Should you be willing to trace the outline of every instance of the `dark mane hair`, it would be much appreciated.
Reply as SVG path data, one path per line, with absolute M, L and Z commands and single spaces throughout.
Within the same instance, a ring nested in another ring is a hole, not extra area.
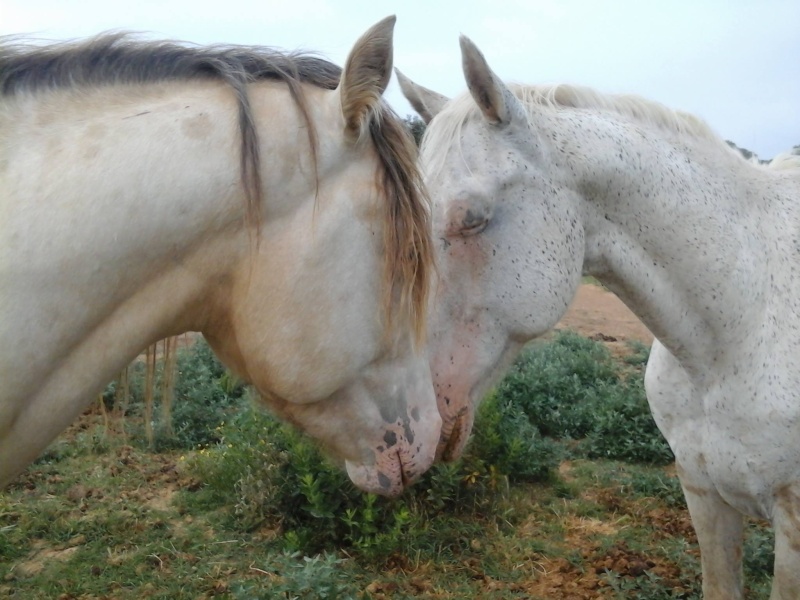
M 130 33 L 105 33 L 80 42 L 62 42 L 41 46 L 15 38 L 0 38 L 0 93 L 4 95 L 47 89 L 207 78 L 223 80 L 236 89 L 249 82 L 264 79 L 301 82 L 332 90 L 338 85 L 342 68 L 312 53 L 288 53 L 266 47 L 226 45 L 199 46 L 176 41 L 146 41 Z

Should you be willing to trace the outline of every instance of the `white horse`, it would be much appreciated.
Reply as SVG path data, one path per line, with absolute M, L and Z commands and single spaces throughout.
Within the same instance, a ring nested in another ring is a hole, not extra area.
M 440 423 L 422 339 L 432 257 L 428 203 L 417 168 L 414 143 L 381 97 L 391 76 L 393 16 L 372 27 L 356 43 L 343 70 L 313 55 L 287 54 L 265 48 L 192 46 L 167 42 L 140 42 L 123 35 L 106 35 L 82 43 L 35 47 L 7 39 L 0 48 L 0 460 L 0 486 L 10 480 L 85 408 L 103 386 L 144 348 L 158 339 L 192 330 L 201 331 L 225 364 L 253 384 L 273 409 L 315 437 L 346 462 L 351 479 L 364 490 L 393 495 L 425 471 L 434 458 Z
M 445 459 L 459 454 L 470 428 L 475 404 L 525 342 L 549 330 L 563 314 L 578 287 L 582 272 L 595 276 L 618 295 L 658 337 L 647 374 L 648 395 L 658 424 L 672 447 L 701 548 L 706 599 L 742 598 L 742 513 L 771 520 L 777 537 L 772 599 L 800 599 L 800 311 L 797 306 L 800 289 L 800 170 L 783 161 L 774 169 L 746 162 L 699 120 L 636 97 L 603 95 L 588 89 L 569 86 L 507 86 L 499 80 L 474 44 L 462 37 L 463 68 L 469 92 L 453 101 L 401 78 L 406 97 L 429 123 L 420 155 L 434 205 L 434 223 L 442 283 L 430 328 L 432 369 L 443 421 Z

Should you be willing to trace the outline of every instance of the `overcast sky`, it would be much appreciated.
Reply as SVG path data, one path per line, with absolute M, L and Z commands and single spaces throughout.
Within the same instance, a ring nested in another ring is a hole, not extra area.
M 395 65 L 416 82 L 450 96 L 464 91 L 457 35 L 465 33 L 481 48 L 494 70 L 504 79 L 526 83 L 567 82 L 588 85 L 607 92 L 632 92 L 695 114 L 708 121 L 718 134 L 767 158 L 800 143 L 800 0 L 482 0 L 389 2 L 376 0 L 119 0 L 0 0 L 0 35 L 27 33 L 54 39 L 79 38 L 114 28 L 152 33 L 152 37 L 180 39 L 200 43 L 224 42 L 317 50 L 341 65 L 354 41 L 370 25 L 391 13 L 399 16 L 395 32 Z M 388 100 L 402 116 L 412 112 L 393 80 L 388 92 Z

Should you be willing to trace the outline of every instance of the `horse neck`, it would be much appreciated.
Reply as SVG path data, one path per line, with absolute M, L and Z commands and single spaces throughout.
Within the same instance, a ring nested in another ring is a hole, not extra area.
M 42 315 L 60 315 L 42 334 L 49 336 L 48 351 L 39 353 L 43 370 L 59 356 L 90 356 L 113 370 L 155 339 L 189 330 L 202 330 L 214 307 L 214 297 L 221 296 L 232 271 L 247 258 L 251 241 L 244 227 L 244 194 L 242 190 L 235 103 L 229 90 L 218 83 L 166 84 L 138 91 L 116 89 L 88 91 L 79 95 L 57 92 L 21 98 L 0 107 L 4 138 L 14 142 L 15 154 L 8 156 L 14 186 L 0 190 L 5 239 L 14 241 L 3 273 L 3 280 L 30 297 L 5 311 L 9 326 L 0 331 L 11 340 L 30 338 L 34 354 L 42 341 L 31 333 L 42 328 Z M 314 179 L 306 157 L 300 156 L 283 134 L 297 117 L 286 92 L 279 100 L 259 99 L 258 114 L 270 112 L 275 126 L 262 150 L 265 196 L 278 200 L 271 208 L 279 212 L 298 199 L 279 184 L 290 178 L 283 173 L 305 172 L 302 183 L 313 191 Z M 308 147 L 304 128 L 296 136 Z
M 581 159 L 569 162 L 568 169 L 578 169 L 576 189 L 581 198 L 586 235 L 585 272 L 598 278 L 618 295 L 674 354 L 697 364 L 714 357 L 716 350 L 742 341 L 763 317 L 766 271 L 756 260 L 767 253 L 764 231 L 770 198 L 763 174 L 714 140 L 674 135 L 612 121 L 600 121 L 600 130 L 588 138 L 598 144 L 562 142 Z

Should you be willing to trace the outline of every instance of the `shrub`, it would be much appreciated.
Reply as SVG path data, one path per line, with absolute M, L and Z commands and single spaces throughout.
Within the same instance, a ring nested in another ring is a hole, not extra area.
M 540 434 L 558 440 L 580 440 L 571 450 L 588 457 L 663 464 L 672 460 L 672 453 L 652 418 L 645 396 L 641 368 L 632 372 L 615 361 L 605 346 L 571 332 L 561 332 L 549 343 L 535 345 L 522 354 L 496 390 L 499 400 L 520 407 Z M 642 348 L 638 348 L 639 356 L 633 363 L 643 366 Z
M 670 587 L 657 575 L 649 571 L 645 571 L 642 575 L 635 577 L 627 577 L 611 572 L 606 572 L 604 578 L 614 592 L 616 598 L 625 598 L 633 600 L 701 600 L 701 592 L 697 584 L 690 586 L 688 590 L 681 587 L 674 589 Z
M 166 431 L 163 425 L 158 429 L 157 445 L 161 447 L 191 448 L 216 442 L 219 438 L 219 433 L 215 428 L 241 407 L 246 388 L 243 383 L 230 374 L 219 361 L 206 342 L 197 342 L 190 347 L 179 351 L 177 361 L 177 373 L 173 396 L 171 424 L 172 432 Z
M 750 523 L 746 530 L 743 551 L 743 566 L 746 580 L 752 583 L 769 581 L 773 573 L 774 565 L 774 532 L 771 528 Z
M 650 347 L 638 341 L 635 340 L 628 343 L 631 353 L 624 358 L 624 361 L 628 364 L 636 367 L 643 368 L 649 359 Z
M 158 362 L 154 376 L 152 424 L 154 449 L 178 448 L 189 449 L 219 441 L 219 430 L 215 428 L 240 408 L 246 387 L 229 373 L 216 357 L 208 344 L 201 340 L 186 348 L 179 349 L 177 353 L 170 419 L 165 421 L 161 410 L 164 369 L 163 361 Z M 128 367 L 125 385 L 128 389 L 128 397 L 124 399 L 123 384 L 117 380 L 108 385 L 103 395 L 104 402 L 107 408 L 121 410 L 126 418 L 124 424 L 126 431 L 141 443 L 146 444 L 145 425 L 145 402 L 146 364 L 137 360 Z
M 254 407 L 248 407 L 221 428 L 222 440 L 214 446 L 200 451 L 190 465 L 190 470 L 204 482 L 204 488 L 189 501 L 208 507 L 227 507 L 230 527 L 249 530 L 268 522 L 272 526 L 280 524 L 284 534 L 284 543 L 289 549 L 316 552 L 343 546 L 366 552 L 381 546 L 386 536 L 400 536 L 402 532 L 396 530 L 405 524 L 406 515 L 387 500 L 362 493 L 351 484 L 345 472 L 325 459 L 312 442 L 293 429 Z
M 548 479 L 558 463 L 559 454 L 556 444 L 544 438 L 519 406 L 507 399 L 502 399 L 496 394 L 491 394 L 481 404 L 476 419 L 476 424 L 469 448 L 469 455 L 479 460 L 489 469 L 493 469 L 507 477 L 511 483 L 521 482 L 542 481 Z
M 601 345 L 569 331 L 557 335 L 552 342 L 535 344 L 521 355 L 497 388 L 497 396 L 520 407 L 542 435 L 560 439 L 578 439 L 587 435 L 594 425 L 596 405 L 601 401 L 597 398 L 607 393 L 607 389 L 618 382 L 618 370 L 608 350 Z
M 341 563 L 346 562 L 330 554 L 317 555 L 313 557 L 305 556 L 298 552 L 277 555 L 270 563 L 265 571 L 276 575 L 276 582 L 271 578 L 257 582 L 252 581 L 235 584 L 231 590 L 232 598 L 239 599 L 262 597 L 277 598 L 289 600 L 329 600 L 348 599 L 356 597 L 360 591 L 353 583 L 349 574 L 341 568 Z
M 472 514 L 493 514 L 492 508 L 505 498 L 509 481 L 530 481 L 546 479 L 558 461 L 553 443 L 543 439 L 519 409 L 490 399 L 481 409 L 476 428 L 478 432 L 460 462 L 436 465 L 398 501 L 362 493 L 354 487 L 343 470 L 331 464 L 306 437 L 255 407 L 249 407 L 228 421 L 220 430 L 221 442 L 199 452 L 190 464 L 190 469 L 206 486 L 184 501 L 206 508 L 226 507 L 230 527 L 252 529 L 264 523 L 281 526 L 285 548 L 310 552 L 344 548 L 368 558 L 379 559 L 414 544 L 415 536 L 424 536 L 431 521 L 445 515 Z
M 562 333 L 551 342 L 534 346 L 520 358 L 494 393 L 483 402 L 477 414 L 474 435 L 461 461 L 436 465 L 398 501 L 361 493 L 353 486 L 342 469 L 331 464 L 305 436 L 251 405 L 239 410 L 239 387 L 226 387 L 225 372 L 205 347 L 195 350 L 189 363 L 181 363 L 180 372 L 191 381 L 176 384 L 176 431 L 208 431 L 210 445 L 196 454 L 189 468 L 205 485 L 199 492 L 185 495 L 185 502 L 208 508 L 222 507 L 230 527 L 249 530 L 265 524 L 282 529 L 284 548 L 314 553 L 338 547 L 374 560 L 419 543 L 432 523 L 443 520 L 455 530 L 463 526 L 453 515 L 493 515 L 506 499 L 509 484 L 552 480 L 555 467 L 567 451 L 627 460 L 664 462 L 669 453 L 649 414 L 642 389 L 640 373 L 616 362 L 604 346 L 571 333 Z M 182 419 L 181 401 L 205 418 Z
M 589 458 L 606 458 L 636 463 L 667 464 L 674 460 L 673 453 L 657 427 L 648 406 L 644 392 L 642 379 L 638 377 L 629 379 L 616 386 L 608 395 L 604 403 L 597 407 L 595 423 L 581 447 Z
M 639 497 L 657 498 L 672 508 L 686 508 L 686 501 L 678 478 L 659 471 L 646 470 L 636 471 L 624 471 L 618 482 L 625 491 Z

